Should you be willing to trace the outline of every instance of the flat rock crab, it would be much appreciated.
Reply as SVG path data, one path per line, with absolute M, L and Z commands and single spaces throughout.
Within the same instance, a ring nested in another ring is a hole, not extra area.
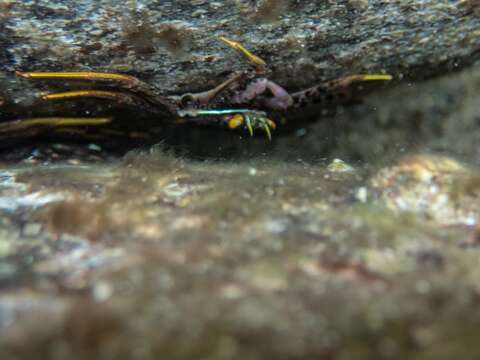
M 370 81 L 387 81 L 393 78 L 388 74 L 372 74 L 352 75 L 338 79 L 321 83 L 307 89 L 290 94 L 281 86 L 259 75 L 266 64 L 262 59 L 248 51 L 240 43 L 221 37 L 222 41 L 238 51 L 257 67 L 255 74 L 236 73 L 214 88 L 203 92 L 178 95 L 163 94 L 146 83 L 133 76 L 115 73 L 101 72 L 16 72 L 17 76 L 27 79 L 62 80 L 84 80 L 109 86 L 109 89 L 98 89 L 79 90 L 51 93 L 41 96 L 42 100 L 49 101 L 85 98 L 96 98 L 112 100 L 119 103 L 141 108 L 156 114 L 169 113 L 181 121 L 244 130 L 252 136 L 255 130 L 263 130 L 269 140 L 271 133 L 276 127 L 276 122 L 270 118 L 271 114 L 284 113 L 294 108 L 299 108 L 315 104 L 328 105 L 342 103 L 350 98 L 352 83 Z M 112 118 L 81 118 L 47 117 L 12 121 L 0 124 L 0 132 L 8 132 L 41 125 L 50 126 L 58 126 L 101 125 L 112 121 Z

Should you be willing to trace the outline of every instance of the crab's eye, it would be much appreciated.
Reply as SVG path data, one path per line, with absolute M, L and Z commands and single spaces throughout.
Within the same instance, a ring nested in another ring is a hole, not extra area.
M 228 121 L 228 127 L 231 129 L 235 129 L 243 125 L 244 123 L 244 119 L 243 115 L 239 114 L 235 114 L 237 115 L 233 115 Z
M 180 104 L 184 107 L 193 103 L 194 103 L 194 98 L 192 94 L 191 93 L 187 93 L 187 94 L 182 95 L 180 99 Z

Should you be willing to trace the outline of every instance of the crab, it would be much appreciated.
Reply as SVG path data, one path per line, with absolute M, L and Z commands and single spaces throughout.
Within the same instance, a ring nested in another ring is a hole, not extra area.
M 256 74 L 235 73 L 229 78 L 214 88 L 203 92 L 178 95 L 161 94 L 149 85 L 135 77 L 125 74 L 102 72 L 28 72 L 16 71 L 16 75 L 22 78 L 33 80 L 82 80 L 113 85 L 116 90 L 101 90 L 91 89 L 49 93 L 41 96 L 42 101 L 51 101 L 84 98 L 97 98 L 106 99 L 150 111 L 155 114 L 168 112 L 183 121 L 225 127 L 229 129 L 247 131 L 251 137 L 258 130 L 262 130 L 268 139 L 272 139 L 272 132 L 277 126 L 276 122 L 270 118 L 269 114 L 286 112 L 294 108 L 298 108 L 313 104 L 327 104 L 338 103 L 349 97 L 349 89 L 354 82 L 391 80 L 392 76 L 385 74 L 369 74 L 353 75 L 319 84 L 310 88 L 290 94 L 284 88 L 267 78 L 258 76 L 266 67 L 265 61 L 250 52 L 238 42 L 220 36 L 223 42 L 238 51 L 256 67 Z M 0 124 L 0 132 L 29 128 L 40 125 L 55 126 L 101 125 L 111 122 L 112 118 L 76 118 L 51 117 L 47 118 L 36 118 L 13 121 Z

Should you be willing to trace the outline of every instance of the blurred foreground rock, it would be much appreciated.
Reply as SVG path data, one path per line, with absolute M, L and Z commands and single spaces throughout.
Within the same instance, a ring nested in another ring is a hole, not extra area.
M 102 359 L 134 358 L 219 359 L 275 359 L 474 358 L 480 355 L 475 333 L 480 323 L 478 279 L 478 195 L 480 191 L 477 170 L 466 168 L 451 158 L 425 155 L 402 159 L 398 164 L 372 171 L 337 161 L 325 163 L 280 162 L 270 158 L 239 162 L 197 163 L 166 154 L 162 148 L 145 153 L 133 152 L 117 163 L 62 165 L 18 165 L 3 168 L 0 192 L 1 226 L 0 249 L 0 354 L 2 359 L 30 359 L 41 353 L 43 358 Z

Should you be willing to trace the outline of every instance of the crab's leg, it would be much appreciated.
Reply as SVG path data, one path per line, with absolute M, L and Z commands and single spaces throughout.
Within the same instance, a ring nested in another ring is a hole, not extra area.
M 130 105 L 137 105 L 140 101 L 132 96 L 122 93 L 110 91 L 98 90 L 77 90 L 73 91 L 69 91 L 56 93 L 51 93 L 40 96 L 42 100 L 66 100 L 76 98 L 83 98 L 88 97 L 105 99 L 112 100 Z
M 170 112 L 175 113 L 176 107 L 164 96 L 154 94 L 149 85 L 135 77 L 128 75 L 115 73 L 101 72 L 92 72 L 88 71 L 82 72 L 26 72 L 16 71 L 17 76 L 28 79 L 49 80 L 80 80 L 111 83 L 119 86 L 136 94 L 149 103 L 156 106 L 166 107 Z M 63 92 L 63 98 L 86 97 L 93 97 L 108 98 L 116 100 L 124 100 L 127 98 L 117 95 L 121 93 L 96 90 L 87 90 L 83 91 Z M 50 98 L 45 98 L 48 100 L 62 98 L 62 95 L 55 94 Z
M 344 78 L 339 79 L 331 81 L 331 85 L 339 87 L 347 87 L 351 85 L 351 84 L 355 82 L 374 81 L 389 81 L 393 79 L 394 78 L 390 75 L 386 74 L 354 74 L 356 75 L 351 75 Z
M 184 105 L 190 101 L 198 105 L 205 105 L 212 101 L 213 99 L 226 89 L 232 84 L 238 81 L 242 76 L 242 74 L 236 74 L 223 82 L 214 88 L 210 90 L 202 92 L 196 93 L 188 93 L 176 96 L 177 95 L 169 96 L 169 99 L 174 102 L 179 106 Z
M 114 73 L 100 72 L 91 72 L 87 71 L 81 72 L 26 72 L 16 71 L 16 75 L 23 78 L 32 79 L 69 79 L 78 80 L 99 81 L 114 82 L 124 84 L 126 88 L 137 88 L 145 85 L 138 79 L 132 76 L 128 75 Z
M 178 115 L 182 117 L 195 117 L 207 115 L 220 115 L 241 114 L 250 113 L 254 111 L 250 109 L 236 109 L 232 108 L 230 109 L 183 109 L 178 111 Z M 258 113 L 264 114 L 262 111 Z
M 262 59 L 249 51 L 238 42 L 225 38 L 227 37 L 220 36 L 219 39 L 229 46 L 237 50 L 238 51 L 250 61 L 253 63 L 258 66 L 266 66 L 266 62 Z
M 354 95 L 350 88 L 353 83 L 359 82 L 382 81 L 390 81 L 393 77 L 387 74 L 357 74 L 334 80 L 325 82 L 307 89 L 291 94 L 293 101 L 292 106 L 297 108 L 307 106 L 314 104 L 334 104 L 344 102 L 350 99 Z
M 246 126 L 251 137 L 252 135 L 253 137 L 253 129 L 251 119 L 249 115 L 247 113 L 245 116 L 245 120 Z
M 54 127 L 77 126 L 95 126 L 107 124 L 111 122 L 113 118 L 107 117 L 90 118 L 72 117 L 46 117 L 42 118 L 31 118 L 14 120 L 0 123 L 0 134 L 23 130 L 38 126 Z
M 146 101 L 142 98 L 138 97 L 133 94 L 130 94 L 118 92 L 101 90 L 77 90 L 73 91 L 70 91 L 46 94 L 41 96 L 42 100 L 50 101 L 65 100 L 81 98 L 90 98 L 105 99 L 114 101 L 120 104 L 122 104 L 144 108 L 147 106 L 149 111 L 156 112 L 158 109 L 149 102 Z

